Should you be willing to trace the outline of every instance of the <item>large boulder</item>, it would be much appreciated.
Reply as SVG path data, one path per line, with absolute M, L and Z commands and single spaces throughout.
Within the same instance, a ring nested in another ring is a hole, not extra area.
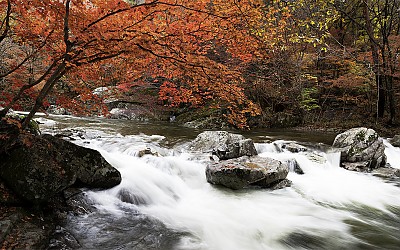
M 229 133 L 225 131 L 205 131 L 197 136 L 195 140 L 189 144 L 189 150 L 194 151 L 205 153 L 212 153 L 216 155 L 219 159 L 224 160 L 236 158 L 244 156 L 252 156 L 257 155 L 257 152 L 253 142 L 251 139 L 247 139 L 243 136 L 239 134 L 235 134 Z
M 69 165 L 67 161 L 63 162 L 64 158 L 58 149 L 57 149 L 47 140 L 40 136 L 35 136 L 19 135 L 18 139 L 22 143 L 7 152 L 0 155 L 0 176 L 9 187 L 19 196 L 25 200 L 32 202 L 37 203 L 47 200 L 76 182 L 76 173 Z
M 383 141 L 373 129 L 362 128 L 354 128 L 337 135 L 333 143 L 333 147 L 337 148 L 340 153 L 341 151 L 341 166 L 349 170 L 364 172 L 369 172 L 374 169 L 385 166 L 386 162 L 386 157 L 384 152 L 385 148 Z
M 70 167 L 76 172 L 77 181 L 85 187 L 96 188 L 110 188 L 118 185 L 121 181 L 121 177 L 120 172 L 109 164 L 101 155 L 98 151 L 88 148 L 82 147 L 67 141 L 48 135 L 43 135 L 44 138 L 53 144 L 56 148 L 60 149 L 64 162 L 67 162 Z
M 230 160 L 209 164 L 206 169 L 206 177 L 208 182 L 212 184 L 224 186 L 235 190 L 245 188 L 249 186 L 269 187 L 273 187 L 287 177 L 289 170 L 287 165 L 279 161 L 268 158 L 254 157 L 252 158 L 246 158 L 242 161 L 238 160 Z
M 27 201 L 34 203 L 40 203 L 48 200 L 65 189 L 76 183 L 87 187 L 102 188 L 110 188 L 120 183 L 121 179 L 120 173 L 103 159 L 100 153 L 94 150 L 81 147 L 69 142 L 53 137 L 49 135 L 39 136 L 20 134 L 17 139 L 17 143 L 5 153 L 0 154 L 0 176 L 9 188 L 15 192 L 18 196 Z

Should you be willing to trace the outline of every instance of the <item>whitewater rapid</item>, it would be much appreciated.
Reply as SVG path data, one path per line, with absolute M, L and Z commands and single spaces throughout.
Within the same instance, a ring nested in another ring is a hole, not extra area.
M 163 146 L 164 136 L 139 134 L 135 135 L 123 135 L 116 133 L 108 133 L 95 130 L 86 130 L 85 139 L 77 138 L 77 143 L 100 151 L 107 161 L 121 172 L 122 180 L 120 185 L 111 189 L 102 191 L 87 191 L 88 198 L 94 202 L 100 213 L 108 214 L 120 219 L 142 214 L 160 222 L 170 229 L 179 232 L 184 232 L 174 249 L 241 250 L 290 249 L 355 249 L 373 245 L 366 236 L 354 232 L 372 227 L 383 228 L 390 239 L 400 235 L 400 230 L 383 222 L 390 217 L 396 224 L 400 222 L 400 188 L 398 184 L 374 176 L 370 174 L 351 172 L 339 167 L 339 154 L 319 151 L 310 149 L 306 152 L 296 153 L 277 150 L 276 145 L 286 141 L 277 141 L 269 143 L 257 143 L 256 147 L 260 157 L 270 157 L 281 161 L 296 160 L 304 174 L 289 173 L 288 179 L 292 181 L 292 187 L 277 190 L 251 189 L 239 191 L 234 191 L 208 184 L 205 177 L 205 169 L 209 160 L 208 156 L 185 151 L 184 143 L 170 148 Z M 385 141 L 386 148 L 385 152 L 392 167 L 400 168 L 400 151 Z M 161 156 L 146 155 L 138 158 L 138 152 L 146 148 L 150 148 Z M 96 226 L 94 222 L 91 227 Z

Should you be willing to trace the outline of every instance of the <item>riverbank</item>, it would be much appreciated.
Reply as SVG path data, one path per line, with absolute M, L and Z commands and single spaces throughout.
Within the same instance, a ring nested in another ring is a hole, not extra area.
M 352 128 L 357 127 L 365 127 L 373 129 L 382 137 L 387 138 L 391 138 L 396 135 L 400 135 L 400 126 L 389 126 L 384 124 L 378 123 L 359 123 L 355 124 L 354 122 L 349 122 L 347 123 L 345 122 L 340 125 L 331 126 L 335 124 L 329 123 L 317 123 L 300 125 L 292 128 L 291 129 L 298 131 L 303 131 L 308 132 L 313 131 L 324 132 L 335 133 L 337 134 Z

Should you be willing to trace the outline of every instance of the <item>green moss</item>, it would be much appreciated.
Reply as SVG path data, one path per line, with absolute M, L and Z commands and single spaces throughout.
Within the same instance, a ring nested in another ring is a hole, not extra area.
M 356 139 L 359 141 L 363 141 L 365 140 L 366 132 L 365 130 L 362 130 L 356 134 Z
M 378 137 L 376 133 L 375 133 L 371 135 L 370 135 L 367 140 L 368 143 L 370 143 L 376 140 Z

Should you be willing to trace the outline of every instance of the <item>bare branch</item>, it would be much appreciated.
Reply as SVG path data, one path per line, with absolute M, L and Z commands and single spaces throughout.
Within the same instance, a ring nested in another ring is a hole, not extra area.
M 22 61 L 12 69 L 7 72 L 3 74 L 0 74 L 0 78 L 3 78 L 13 73 L 17 70 L 23 65 L 30 59 L 34 56 L 46 45 L 49 38 L 53 33 L 54 30 L 52 30 L 47 36 L 43 42 L 36 50 L 31 53 L 26 57 L 25 57 L 23 61 Z

